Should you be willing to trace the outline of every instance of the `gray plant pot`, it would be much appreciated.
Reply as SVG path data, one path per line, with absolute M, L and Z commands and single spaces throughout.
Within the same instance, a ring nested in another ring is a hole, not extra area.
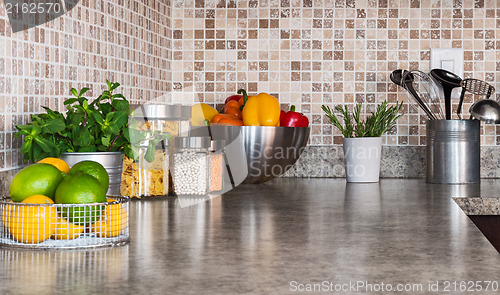
M 104 166 L 109 175 L 109 188 L 107 192 L 107 196 L 120 196 L 121 177 L 123 165 L 123 152 L 75 152 L 73 153 L 63 153 L 59 158 L 63 160 L 71 167 L 75 164 L 82 161 L 87 160 L 91 160 L 99 163 Z

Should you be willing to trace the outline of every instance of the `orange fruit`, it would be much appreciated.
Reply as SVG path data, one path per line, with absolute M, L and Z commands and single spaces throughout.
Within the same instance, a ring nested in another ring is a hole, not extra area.
M 80 172 L 75 172 L 77 173 L 67 175 L 57 188 L 55 195 L 55 202 L 62 204 L 79 204 L 102 203 L 106 201 L 106 193 L 97 179 L 87 174 Z M 92 223 L 99 219 L 104 208 L 99 205 L 90 205 L 86 206 L 59 207 L 59 211 L 62 216 L 70 222 L 75 223 L 79 225 L 83 225 Z
M 68 173 L 70 169 L 69 165 L 63 160 L 58 158 L 51 157 L 47 157 L 37 162 L 38 163 L 45 163 L 50 164 L 54 166 L 63 172 Z
M 57 187 L 64 177 L 65 173 L 61 171 L 51 164 L 43 163 L 37 163 L 26 167 L 17 173 L 10 184 L 9 191 L 10 196 L 13 202 L 21 202 L 28 197 L 34 195 L 43 195 L 53 199 Z
M 95 223 L 91 225 L 91 231 L 95 233 L 99 237 L 115 237 L 119 235 L 125 228 L 127 224 L 128 219 L 126 210 L 123 205 L 122 203 L 116 204 L 107 205 L 105 214 L 100 220 Z M 113 199 L 107 197 L 107 202 L 111 202 L 116 201 Z
M 73 165 L 68 173 L 71 175 L 80 172 L 90 175 L 96 178 L 100 182 L 103 187 L 105 192 L 107 192 L 109 187 L 109 177 L 108 173 L 104 167 L 99 163 L 94 161 L 86 160 L 77 163 Z
M 52 236 L 53 239 L 60 240 L 64 239 L 65 240 L 75 239 L 81 235 L 85 229 L 85 226 L 81 226 L 70 222 L 68 221 L 63 217 L 59 214 L 58 214 L 55 225 L 54 226 L 54 233 Z
M 5 206 L 2 216 L 3 223 L 15 240 L 24 243 L 30 244 L 39 243 L 49 239 L 54 232 L 54 226 L 57 215 L 57 211 L 55 207 L 49 205 L 54 203 L 51 198 L 41 195 L 33 195 L 23 200 L 20 204 L 28 204 L 24 205 L 14 204 Z

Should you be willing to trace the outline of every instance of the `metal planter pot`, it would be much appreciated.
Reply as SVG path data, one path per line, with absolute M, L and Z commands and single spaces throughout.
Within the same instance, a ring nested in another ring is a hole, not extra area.
M 85 160 L 89 160 L 97 162 L 104 166 L 109 175 L 109 188 L 107 192 L 107 196 L 120 196 L 120 192 L 121 178 L 123 163 L 123 152 L 75 152 L 73 153 L 63 153 L 59 158 L 63 160 L 71 167 L 77 163 Z

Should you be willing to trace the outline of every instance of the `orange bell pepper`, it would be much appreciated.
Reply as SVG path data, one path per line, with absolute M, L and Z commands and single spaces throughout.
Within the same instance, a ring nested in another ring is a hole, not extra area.
M 243 126 L 243 121 L 241 120 L 236 120 L 224 118 L 217 123 L 222 125 L 239 126 Z
M 225 119 L 234 120 L 238 120 L 238 116 L 237 118 L 234 114 L 217 114 L 211 119 L 209 123 L 219 123 L 220 120 Z
M 232 100 L 225 104 L 224 109 L 224 113 L 226 113 L 227 108 L 234 107 L 238 109 L 240 108 L 240 103 L 239 105 L 238 101 Z
M 279 120 L 280 116 L 280 107 L 278 99 L 266 93 L 261 93 L 255 96 L 249 96 L 242 110 L 243 120 L 244 125 L 249 126 L 278 126 L 280 122 Z

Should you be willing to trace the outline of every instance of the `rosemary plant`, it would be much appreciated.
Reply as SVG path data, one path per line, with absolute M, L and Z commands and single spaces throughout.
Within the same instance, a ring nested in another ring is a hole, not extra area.
M 394 106 L 389 106 L 387 101 L 385 101 L 378 106 L 374 114 L 373 112 L 363 120 L 361 118 L 361 111 L 362 103 L 358 103 L 354 108 L 352 115 L 347 106 L 336 106 L 333 111 L 329 106 L 322 105 L 322 109 L 326 114 L 332 124 L 339 129 L 345 138 L 360 137 L 379 137 L 393 127 L 398 119 L 403 115 L 400 113 L 404 102 L 398 103 Z M 337 117 L 334 112 L 334 110 L 338 112 L 342 119 L 342 123 Z

